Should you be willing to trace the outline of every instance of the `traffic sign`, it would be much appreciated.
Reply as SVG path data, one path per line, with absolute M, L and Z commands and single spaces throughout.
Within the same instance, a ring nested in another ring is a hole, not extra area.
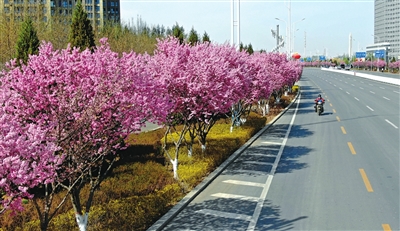
M 319 56 L 319 60 L 325 61 L 326 60 L 325 56 Z
M 375 57 L 378 58 L 384 58 L 385 54 L 385 50 L 378 50 L 376 51 L 375 52 Z
M 356 58 L 365 58 L 366 56 L 366 52 L 356 52 Z

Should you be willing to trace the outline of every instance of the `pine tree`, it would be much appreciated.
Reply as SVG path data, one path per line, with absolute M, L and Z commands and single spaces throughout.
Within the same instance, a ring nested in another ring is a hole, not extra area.
M 177 24 L 172 27 L 172 36 L 173 36 L 179 39 L 181 45 L 182 44 L 184 43 L 185 36 L 184 32 L 184 28 L 178 25 L 178 23 L 175 23 Z
M 78 1 L 73 12 L 71 27 L 70 33 L 69 36 L 69 43 L 70 43 L 72 47 L 80 47 L 82 51 L 83 50 L 87 48 L 93 49 L 95 46 L 93 29 L 90 21 L 88 18 L 87 14 L 84 10 L 80 0 L 78 0 Z
M 246 50 L 249 54 L 253 54 L 254 52 L 253 48 L 252 47 L 251 43 L 247 46 L 247 50 Z
M 199 37 L 196 31 L 195 31 L 193 27 L 192 26 L 191 32 L 190 30 L 188 41 L 191 46 L 197 45 L 195 44 L 199 42 Z
M 16 51 L 15 58 L 18 60 L 22 60 L 25 65 L 28 61 L 29 55 L 36 54 L 38 54 L 39 47 L 40 43 L 35 28 L 34 28 L 32 20 L 28 17 L 27 17 L 22 24 L 16 45 Z
M 206 33 L 208 32 L 204 32 L 202 39 L 203 44 L 205 42 L 211 42 L 208 34 Z

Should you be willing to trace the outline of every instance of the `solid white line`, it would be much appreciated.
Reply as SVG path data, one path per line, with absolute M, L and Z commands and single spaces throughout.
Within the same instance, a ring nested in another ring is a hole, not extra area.
M 359 99 L 355 97 L 354 97 L 358 102 L 359 100 Z
M 364 89 L 365 88 L 359 87 L 360 89 Z
M 350 93 L 346 91 L 347 94 L 351 94 Z
M 266 144 L 279 145 L 283 144 L 280 142 L 276 142 L 264 141 L 266 142 L 262 142 L 260 143 Z
M 263 187 L 266 185 L 264 184 L 253 182 L 244 181 L 232 180 L 226 180 L 222 182 L 227 183 L 239 185 L 252 186 L 259 187 Z
M 285 137 L 281 146 L 270 173 L 265 184 L 266 186 L 264 187 L 259 200 L 254 211 L 252 218 L 248 226 L 247 231 L 254 231 L 262 210 L 265 201 L 274 175 L 281 157 L 285 146 L 296 116 L 300 103 L 301 96 L 300 94 L 295 111 L 292 118 L 288 129 L 285 135 Z
M 390 99 L 386 97 L 382 97 L 385 98 L 383 99 L 390 100 Z
M 370 91 L 370 93 L 375 94 L 375 92 Z
M 367 105 L 366 107 L 372 111 L 374 111 L 372 108 Z
M 258 165 L 256 164 L 261 165 L 273 165 L 273 163 L 269 163 L 260 161 L 244 161 L 241 163 L 252 164 Z
M 388 120 L 386 119 L 384 120 L 395 128 L 398 129 L 398 127 Z
M 249 221 L 251 220 L 251 216 L 240 214 L 224 212 L 208 209 L 204 209 L 196 211 L 196 213 L 201 213 L 207 215 L 212 215 L 214 216 L 223 217 L 231 219 L 235 219 Z
M 234 194 L 220 193 L 214 193 L 216 194 L 212 194 L 211 196 L 216 197 L 228 199 L 237 199 L 241 200 L 254 201 L 256 202 L 260 199 L 257 197 L 253 197 L 238 195 Z

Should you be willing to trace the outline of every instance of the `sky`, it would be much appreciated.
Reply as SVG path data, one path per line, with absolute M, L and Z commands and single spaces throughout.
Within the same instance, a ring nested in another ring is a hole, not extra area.
M 272 51 L 276 46 L 276 40 L 272 35 L 271 29 L 275 31 L 279 24 L 279 32 L 286 41 L 286 46 L 279 51 L 286 52 L 288 47 L 288 28 L 291 24 L 294 44 L 292 52 L 297 52 L 303 57 L 319 55 L 324 55 L 328 58 L 340 56 L 349 53 L 349 38 L 352 34 L 352 52 L 365 51 L 365 47 L 374 43 L 374 0 L 274 0 L 240 0 L 240 41 L 245 45 L 251 44 L 255 51 L 261 50 Z M 192 28 L 201 36 L 206 32 L 209 36 L 211 41 L 219 44 L 230 43 L 231 37 L 231 0 L 120 0 L 122 23 L 136 23 L 138 16 L 149 26 L 162 25 L 170 28 L 176 24 L 183 27 L 187 35 Z M 237 44 L 236 38 L 237 28 L 235 27 L 234 43 Z

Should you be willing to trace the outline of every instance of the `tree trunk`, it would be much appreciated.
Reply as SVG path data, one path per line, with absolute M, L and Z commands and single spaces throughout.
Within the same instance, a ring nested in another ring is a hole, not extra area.
M 178 174 L 178 158 L 175 158 L 173 161 L 171 158 L 170 162 L 171 161 L 173 169 L 173 176 L 175 180 L 178 180 L 179 179 Z
M 86 231 L 87 229 L 88 217 L 88 213 L 83 214 L 85 215 L 76 214 L 75 217 L 76 215 L 76 220 L 80 231 Z

